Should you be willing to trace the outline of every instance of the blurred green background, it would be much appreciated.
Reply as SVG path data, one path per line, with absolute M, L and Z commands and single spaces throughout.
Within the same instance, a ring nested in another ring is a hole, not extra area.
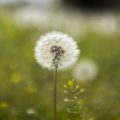
M 83 58 L 88 58 L 94 60 L 97 64 L 99 68 L 99 72 L 97 77 L 92 81 L 84 83 L 79 83 L 86 89 L 84 95 L 87 99 L 87 106 L 90 112 L 95 120 L 120 120 L 120 54 L 120 32 L 119 15 L 106 11 L 99 13 L 86 13 L 76 10 L 72 9 L 66 9 L 61 6 L 57 1 L 46 1 L 46 3 L 32 4 L 16 4 L 15 2 L 8 4 L 8 2 L 0 4 L 0 120 L 48 120 L 52 119 L 52 86 L 53 72 L 42 68 L 41 66 L 37 64 L 34 55 L 34 49 L 37 41 L 42 34 L 55 30 L 61 31 L 67 33 L 75 38 L 78 44 L 81 51 L 80 55 L 79 60 Z M 58 120 L 67 120 L 65 111 L 64 106 L 64 87 L 63 87 L 67 80 L 75 79 L 73 78 L 75 77 L 71 74 L 74 67 L 74 65 L 71 69 L 64 71 L 59 72 L 58 91 Z

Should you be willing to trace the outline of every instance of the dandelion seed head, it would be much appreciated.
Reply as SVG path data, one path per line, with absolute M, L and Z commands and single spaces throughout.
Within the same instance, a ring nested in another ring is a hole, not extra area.
M 94 61 L 86 59 L 82 60 L 76 65 L 76 66 L 73 71 L 73 76 L 77 79 L 75 80 L 80 80 L 82 82 L 89 81 L 87 80 L 92 80 L 96 78 L 98 74 L 98 67 Z
M 37 43 L 36 47 L 35 48 L 35 57 L 38 63 L 40 64 L 45 68 L 51 69 L 58 68 L 59 70 L 67 68 L 71 66 L 77 61 L 79 53 L 81 52 L 78 50 L 76 42 L 74 41 L 72 37 L 71 37 L 66 34 L 59 32 L 50 32 L 52 33 L 48 33 L 41 37 L 40 38 Z

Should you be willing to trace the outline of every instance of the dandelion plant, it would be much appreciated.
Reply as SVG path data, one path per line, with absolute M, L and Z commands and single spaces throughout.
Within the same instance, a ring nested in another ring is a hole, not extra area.
M 97 77 L 98 73 L 99 70 L 97 65 L 93 60 L 89 59 L 82 59 L 84 60 L 80 60 L 78 64 L 77 64 L 73 70 L 73 75 L 75 79 L 81 82 L 86 82 L 91 81 L 95 79 Z
M 56 102 L 57 94 L 57 73 L 60 69 L 61 70 L 65 69 L 71 66 L 77 61 L 78 57 L 78 56 L 80 52 L 75 41 L 74 41 L 72 37 L 71 37 L 66 34 L 59 32 L 50 32 L 52 33 L 48 33 L 43 36 L 41 36 L 37 43 L 35 50 L 35 55 L 37 62 L 43 66 L 43 68 L 47 68 L 54 71 L 53 91 L 53 120 L 56 120 L 56 111 L 57 100 Z

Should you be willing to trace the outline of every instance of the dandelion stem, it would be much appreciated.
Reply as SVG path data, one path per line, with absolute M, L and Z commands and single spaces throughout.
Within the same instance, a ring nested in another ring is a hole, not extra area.
M 54 71 L 54 75 L 53 88 L 53 120 L 56 120 L 56 115 L 57 111 L 56 107 L 57 109 L 57 68 L 55 68 Z

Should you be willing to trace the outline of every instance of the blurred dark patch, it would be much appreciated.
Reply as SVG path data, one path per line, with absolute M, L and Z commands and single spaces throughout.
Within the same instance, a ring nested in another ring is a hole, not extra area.
M 64 5 L 70 6 L 73 7 L 82 9 L 87 10 L 114 10 L 112 11 L 116 10 L 120 10 L 120 0 L 62 0 Z

